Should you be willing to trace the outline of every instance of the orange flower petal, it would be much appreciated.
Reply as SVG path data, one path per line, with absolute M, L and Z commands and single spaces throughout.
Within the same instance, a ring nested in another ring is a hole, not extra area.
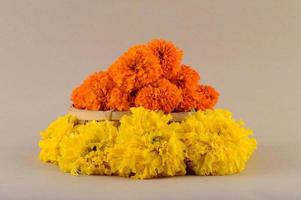
M 213 109 L 217 102 L 218 102 L 219 94 L 213 87 L 206 85 L 202 85 L 198 87 L 197 92 L 199 92 L 201 94 L 201 98 L 199 99 L 198 104 L 196 108 L 199 110 L 199 109 L 204 110 L 209 109 Z
M 191 88 L 192 86 L 196 86 L 199 82 L 200 81 L 200 77 L 199 73 L 192 68 L 192 67 L 185 65 L 181 65 L 181 69 L 180 70 L 176 76 L 173 80 L 173 81 L 178 87 L 183 88 Z
M 111 65 L 108 71 L 110 75 L 118 87 L 122 88 L 124 91 L 129 92 L 139 89 L 148 84 L 158 80 L 162 73 L 161 67 L 159 64 L 159 60 L 155 57 L 150 49 L 145 45 L 139 45 L 131 48 L 125 53 L 120 57 L 118 59 L 115 63 Z
M 131 97 L 130 93 L 126 92 L 121 89 L 117 87 L 116 87 L 114 88 L 113 88 L 110 94 L 110 98 L 109 96 L 107 107 L 110 109 L 121 111 L 128 111 L 129 109 L 133 104 L 132 95 Z
M 193 86 L 193 85 L 190 87 L 186 87 L 182 89 L 182 100 L 179 104 L 176 110 L 181 111 L 190 111 L 193 109 L 200 110 L 213 109 L 216 104 L 218 100 L 219 94 L 213 87 L 205 85 L 201 85 Z
M 114 86 L 115 85 L 113 81 L 111 79 L 106 72 L 99 72 L 91 75 L 78 87 L 73 91 L 71 98 L 73 104 L 76 108 L 92 110 L 103 110 L 107 109 L 106 107 L 107 97 L 111 90 Z
M 148 43 L 149 48 L 150 48 L 155 56 L 159 59 L 163 72 L 163 76 L 168 79 L 170 80 L 174 78 L 180 69 L 181 59 L 182 61 L 183 54 L 182 50 L 179 49 L 171 42 L 160 39 L 156 40 L 153 40 Z
M 171 112 L 177 107 L 181 100 L 181 90 L 177 88 L 177 86 L 173 84 L 166 79 L 160 79 L 159 81 L 151 85 L 149 85 L 145 87 L 138 91 L 135 101 L 135 105 L 138 106 L 142 106 L 148 109 L 155 110 L 162 110 L 167 113 Z

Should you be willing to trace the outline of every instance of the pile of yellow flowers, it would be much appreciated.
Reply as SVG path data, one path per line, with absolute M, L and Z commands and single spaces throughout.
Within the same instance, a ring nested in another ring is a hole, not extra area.
M 115 175 L 143 179 L 191 174 L 200 175 L 224 175 L 237 173 L 243 170 L 246 164 L 256 147 L 256 139 L 248 137 L 253 133 L 250 129 L 244 127 L 244 123 L 233 119 L 230 111 L 219 109 L 193 112 L 180 122 L 173 122 L 171 114 L 165 114 L 161 111 L 152 111 L 141 107 L 131 108 L 131 114 L 123 116 L 118 123 L 110 121 L 89 121 L 81 124 L 74 116 L 68 115 L 63 116 L 54 121 L 47 129 L 41 132 L 42 139 L 39 143 L 41 150 L 39 156 L 42 161 L 57 164 L 62 171 L 75 175 L 79 174 L 96 175 Z

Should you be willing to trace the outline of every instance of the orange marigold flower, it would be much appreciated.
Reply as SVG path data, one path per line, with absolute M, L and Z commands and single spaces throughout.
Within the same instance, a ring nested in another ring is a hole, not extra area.
M 192 67 L 185 65 L 181 65 L 181 69 L 180 70 L 173 81 L 178 87 L 183 88 L 191 88 L 192 86 L 196 86 L 199 82 L 200 81 L 200 77 L 199 73 L 192 68 Z
M 182 101 L 181 101 L 176 109 L 178 111 L 183 111 L 185 112 L 190 111 L 197 108 L 198 102 L 201 98 L 201 94 L 200 93 L 196 91 L 196 87 L 192 87 L 191 89 L 189 88 L 183 88 L 182 91 Z
M 73 106 L 79 109 L 95 110 L 99 110 L 101 106 L 101 104 L 97 97 L 96 93 L 92 89 L 92 88 L 84 84 L 81 85 L 73 90 L 71 98 L 73 102 Z
M 204 110 L 209 109 L 213 109 L 217 102 L 218 102 L 219 94 L 213 87 L 206 85 L 200 85 L 197 90 L 201 95 L 200 101 L 199 99 L 196 109 L 197 107 L 198 111 L 199 109 Z
M 78 87 L 72 92 L 71 100 L 73 101 L 73 105 L 77 108 L 81 109 L 96 110 L 103 110 L 107 109 L 106 105 L 107 101 L 107 97 L 111 90 L 114 86 L 115 84 L 106 72 L 99 72 L 91 75 Z
M 153 40 L 148 43 L 149 48 L 153 51 L 154 55 L 159 59 L 163 72 L 163 76 L 168 79 L 170 80 L 174 78 L 180 69 L 180 64 L 183 56 L 183 52 L 179 49 L 171 42 L 160 39 L 156 40 Z
M 199 85 L 195 87 L 194 86 L 182 88 L 182 100 L 179 104 L 176 110 L 179 111 L 190 111 L 194 109 L 199 110 L 213 109 L 218 100 L 219 94 L 213 87 L 205 85 Z
M 128 92 L 141 88 L 146 85 L 153 82 L 158 80 L 162 73 L 162 70 L 158 59 L 153 54 L 151 50 L 145 45 L 139 45 L 131 48 L 125 53 L 122 56 L 118 58 L 116 62 L 111 65 L 108 71 L 110 75 L 114 81 L 117 85 L 119 87 Z
M 145 108 L 153 110 L 162 110 L 167 113 L 171 112 L 177 107 L 181 100 L 181 90 L 177 88 L 177 86 L 173 84 L 169 81 L 166 79 L 160 79 L 159 81 L 153 84 L 146 86 L 140 90 L 138 92 L 135 101 L 135 105 L 138 106 L 142 106 Z
M 130 107 L 132 107 L 134 103 L 133 97 L 131 94 L 131 93 L 123 91 L 121 88 L 116 87 L 112 89 L 112 90 L 109 97 L 107 106 L 110 109 L 121 111 L 128 111 Z

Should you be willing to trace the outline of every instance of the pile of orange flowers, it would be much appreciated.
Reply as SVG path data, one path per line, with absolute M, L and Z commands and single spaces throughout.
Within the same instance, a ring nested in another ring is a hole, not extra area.
M 91 75 L 79 86 L 73 90 L 72 95 L 73 106 L 80 109 L 95 110 L 109 110 L 128 111 L 130 107 L 136 107 L 141 106 L 148 109 L 155 110 L 162 110 L 167 113 L 175 111 L 183 111 L 212 109 L 218 101 L 219 93 L 211 86 L 200 84 L 200 77 L 199 73 L 189 66 L 182 64 L 183 51 L 178 48 L 171 42 L 159 39 L 151 41 L 146 44 L 134 46 L 122 55 L 111 65 L 107 71 L 95 73 Z

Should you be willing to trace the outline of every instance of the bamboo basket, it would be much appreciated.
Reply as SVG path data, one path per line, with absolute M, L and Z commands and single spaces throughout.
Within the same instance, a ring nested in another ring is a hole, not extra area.
M 113 121 L 117 121 L 117 122 L 125 115 L 129 115 L 132 113 L 129 111 L 115 111 L 111 110 L 105 111 L 95 111 L 79 109 L 76 108 L 72 106 L 68 109 L 68 114 L 69 114 L 76 117 L 79 121 L 80 122 L 84 122 L 96 120 L 94 121 L 106 121 L 104 120 Z M 180 122 L 181 121 L 187 116 L 193 112 L 173 112 L 169 114 L 173 115 L 172 116 L 172 121 L 176 122 Z

